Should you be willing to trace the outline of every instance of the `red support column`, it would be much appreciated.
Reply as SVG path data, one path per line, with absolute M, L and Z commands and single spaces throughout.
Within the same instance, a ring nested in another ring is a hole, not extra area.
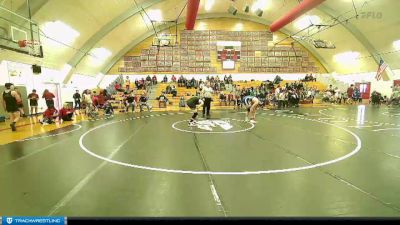
M 194 28 L 195 23 L 197 16 L 199 6 L 200 2 L 200 0 L 188 0 L 187 8 L 186 25 L 186 29 L 189 30 L 193 30 Z
M 286 14 L 271 24 L 270 29 L 271 33 L 277 31 L 283 27 L 290 23 L 305 13 L 312 9 L 316 7 L 320 4 L 326 0 L 303 0 L 299 5 L 292 9 Z

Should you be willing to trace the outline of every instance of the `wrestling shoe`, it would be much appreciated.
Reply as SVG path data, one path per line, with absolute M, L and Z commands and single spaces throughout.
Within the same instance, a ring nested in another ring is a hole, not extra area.
M 197 122 L 195 121 L 189 121 L 188 126 L 195 127 L 193 126 L 197 126 Z

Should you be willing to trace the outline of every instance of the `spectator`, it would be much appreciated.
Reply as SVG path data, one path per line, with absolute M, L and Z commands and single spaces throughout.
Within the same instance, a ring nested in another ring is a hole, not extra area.
M 54 101 L 55 95 L 52 93 L 47 89 L 45 89 L 42 97 L 43 98 L 45 99 L 47 107 L 49 108 L 54 107 Z
M 152 84 L 155 85 L 157 84 L 157 79 L 156 75 L 153 75 L 152 80 Z
M 173 97 L 176 97 L 177 95 L 177 91 L 175 85 L 172 85 L 171 88 L 171 93 Z
M 130 89 L 130 81 L 129 76 L 126 76 L 125 85 L 125 91 L 129 91 Z
M 30 104 L 30 109 L 31 115 L 37 115 L 38 111 L 37 113 L 38 107 L 38 100 L 39 98 L 38 93 L 37 95 L 35 88 L 34 90 L 33 88 L 32 93 L 29 94 L 28 97 Z
M 115 91 L 119 92 L 123 92 L 122 88 L 121 90 L 121 85 L 116 81 L 115 80 L 114 89 Z
M 151 108 L 152 108 L 149 103 L 148 100 L 147 93 L 148 92 L 144 91 L 139 100 L 140 112 L 144 111 L 143 110 L 142 107 L 145 106 L 147 107 L 149 113 L 150 111 L 151 113 Z
M 347 104 L 351 104 L 353 103 L 352 98 L 353 100 L 354 86 L 352 83 L 349 88 L 347 90 Z
M 85 107 L 85 112 L 88 116 L 88 114 L 93 107 L 93 101 L 92 97 L 91 92 L 90 90 L 85 90 L 82 95 L 82 102 Z
M 54 123 L 54 120 L 57 119 L 58 115 L 58 111 L 53 107 L 55 106 L 51 106 L 44 111 L 42 120 L 40 121 L 39 122 L 44 125 L 50 124 Z
M 135 110 L 136 103 L 135 101 L 135 97 L 133 93 L 132 93 L 128 95 L 126 99 L 126 112 L 130 111 L 129 110 L 130 107 L 131 109 L 131 111 L 134 112 Z
M 74 113 L 74 109 L 71 107 L 70 107 L 68 103 L 65 103 L 63 106 L 63 108 L 59 110 L 58 117 L 61 122 L 66 121 L 72 121 L 72 118 Z
M 73 96 L 74 102 L 74 108 L 77 109 L 81 109 L 81 96 L 78 89 L 77 91 L 76 89 L 76 94 L 75 92 Z
M 176 82 L 176 78 L 173 74 L 171 80 L 174 84 Z

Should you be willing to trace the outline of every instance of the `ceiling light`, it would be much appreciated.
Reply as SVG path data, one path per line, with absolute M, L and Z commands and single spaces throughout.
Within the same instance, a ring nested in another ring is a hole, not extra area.
M 211 10 L 211 9 L 215 2 L 215 0 L 205 0 L 205 10 L 207 11 Z
M 393 44 L 393 45 L 396 50 L 400 50 L 400 40 L 396 40 L 398 41 L 394 41 Z
M 300 18 L 294 22 L 294 26 L 299 29 L 304 29 L 310 26 L 311 25 L 320 24 L 321 20 L 319 16 L 314 15 L 310 16 L 307 15 Z
M 68 25 L 63 22 L 59 21 L 54 21 L 50 22 L 43 23 L 42 30 L 46 37 L 52 38 L 47 40 L 52 41 L 56 43 L 55 41 L 61 42 L 64 44 L 72 44 L 75 40 L 80 34 L 80 33 Z
M 150 17 L 150 20 L 153 21 L 158 21 L 158 22 L 162 21 L 162 15 L 161 10 L 157 9 L 158 10 L 149 10 L 147 13 L 148 17 Z
M 358 63 L 358 61 L 357 59 L 359 58 L 360 54 L 359 52 L 349 51 L 347 52 L 345 52 L 337 54 L 334 56 L 334 60 L 338 63 L 346 65 L 354 65 Z
M 256 12 L 256 10 L 261 9 L 259 10 L 264 10 L 268 8 L 269 8 L 269 7 L 271 3 L 271 1 L 269 0 L 256 0 L 253 4 L 251 10 L 253 11 L 251 12 Z
M 99 65 L 101 64 L 108 58 L 112 55 L 112 52 L 105 48 L 95 48 L 90 51 L 91 61 L 94 65 Z
M 242 31 L 243 29 L 243 24 L 241 23 L 237 23 L 234 28 L 234 31 Z

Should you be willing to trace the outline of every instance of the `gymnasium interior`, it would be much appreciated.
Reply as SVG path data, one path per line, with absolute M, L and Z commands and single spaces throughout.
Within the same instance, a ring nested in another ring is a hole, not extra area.
M 391 0 L 52 0 L 0 0 L 0 90 L 2 94 L 0 112 L 0 216 L 50 216 L 100 218 L 391 218 L 398 220 L 400 215 L 400 19 L 398 12 L 400 1 Z M 254 107 L 242 99 L 251 96 Z M 194 108 L 188 103 L 194 99 L 197 103 Z M 195 124 L 187 123 L 195 117 Z M 11 104 L 18 108 L 10 110 Z

